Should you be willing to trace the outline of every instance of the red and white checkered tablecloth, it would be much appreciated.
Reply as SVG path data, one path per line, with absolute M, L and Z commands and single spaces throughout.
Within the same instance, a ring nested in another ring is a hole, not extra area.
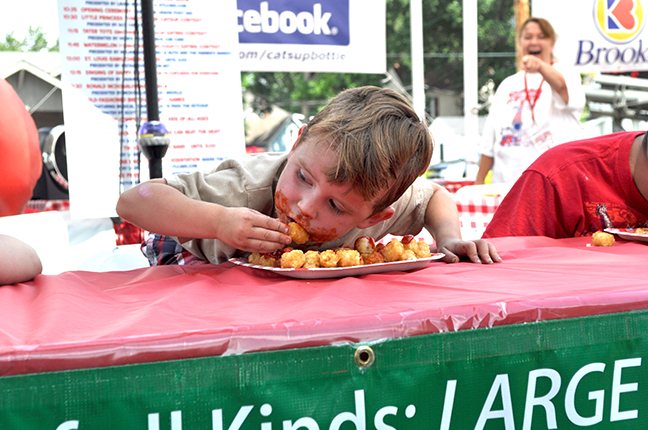
M 455 193 L 453 195 L 459 213 L 460 225 L 463 231 L 469 231 L 473 237 L 480 237 L 492 219 L 495 212 L 513 184 L 488 184 L 486 185 L 475 185 L 463 187 Z
M 478 229 L 483 231 L 491 220 L 496 210 L 504 196 L 496 195 L 487 195 L 480 198 L 462 198 L 460 195 L 458 199 L 455 193 L 455 201 L 459 212 L 460 222 L 462 228 Z

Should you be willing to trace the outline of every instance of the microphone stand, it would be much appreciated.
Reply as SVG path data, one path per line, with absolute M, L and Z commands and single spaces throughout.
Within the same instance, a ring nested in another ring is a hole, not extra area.
M 154 22 L 153 0 L 141 0 L 141 7 L 145 80 L 147 121 L 143 123 L 138 132 L 138 143 L 142 152 L 147 158 L 149 162 L 149 175 L 150 179 L 162 178 L 162 159 L 165 155 L 170 142 L 167 129 L 159 120 L 158 90 L 156 62 L 156 48 Z

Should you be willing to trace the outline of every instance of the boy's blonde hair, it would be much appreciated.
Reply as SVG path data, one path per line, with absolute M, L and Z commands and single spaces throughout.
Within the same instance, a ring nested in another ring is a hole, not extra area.
M 326 174 L 329 182 L 339 184 L 350 184 L 353 191 L 362 196 L 365 200 L 374 202 L 374 214 L 378 213 L 396 201 L 416 179 L 426 171 L 430 162 L 434 146 L 431 134 L 405 97 L 392 90 L 368 86 L 345 90 L 337 96 L 311 120 L 302 132 L 298 145 L 316 139 L 320 143 L 328 143 L 338 155 L 338 163 Z

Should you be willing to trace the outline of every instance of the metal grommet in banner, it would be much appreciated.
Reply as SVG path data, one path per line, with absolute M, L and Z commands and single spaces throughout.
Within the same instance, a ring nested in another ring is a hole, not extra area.
M 364 345 L 357 348 L 354 354 L 354 360 L 357 366 L 361 368 L 368 368 L 374 363 L 375 359 L 375 353 L 371 347 Z

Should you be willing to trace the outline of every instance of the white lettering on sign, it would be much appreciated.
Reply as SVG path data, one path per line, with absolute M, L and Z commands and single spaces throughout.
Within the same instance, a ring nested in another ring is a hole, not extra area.
M 307 11 L 303 11 L 296 14 L 290 10 L 280 12 L 269 9 L 268 2 L 261 2 L 259 11 L 253 10 L 242 11 L 238 10 L 238 17 L 242 19 L 242 25 L 237 26 L 239 32 L 246 31 L 250 33 L 260 33 L 273 34 L 279 32 L 286 34 L 292 34 L 296 31 L 302 34 L 320 34 L 331 35 L 332 32 L 329 26 L 329 21 L 331 17 L 331 13 L 322 13 L 322 6 L 318 3 L 314 4 L 312 13 Z

